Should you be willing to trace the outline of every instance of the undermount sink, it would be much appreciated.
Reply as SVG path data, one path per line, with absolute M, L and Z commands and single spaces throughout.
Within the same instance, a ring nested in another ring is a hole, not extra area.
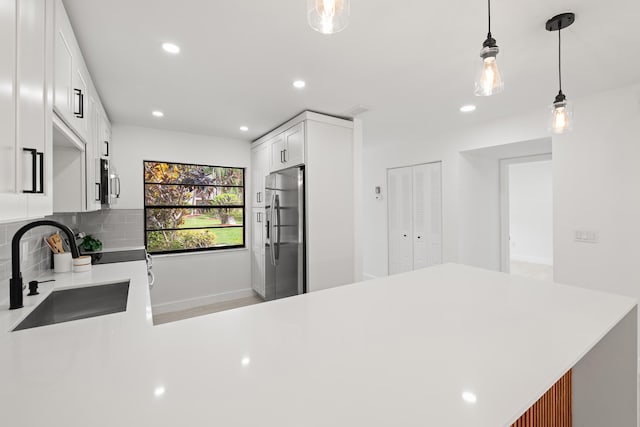
M 13 331 L 14 331 L 99 316 L 126 311 L 129 286 L 129 281 L 100 285 L 54 291 L 37 306 Z

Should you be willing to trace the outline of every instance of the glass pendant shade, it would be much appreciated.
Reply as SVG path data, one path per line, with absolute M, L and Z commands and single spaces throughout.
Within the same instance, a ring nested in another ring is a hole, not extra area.
M 562 134 L 571 130 L 572 130 L 573 118 L 573 112 L 571 104 L 566 101 L 567 100 L 557 101 L 552 105 L 549 130 L 554 134 Z
M 310 26 L 315 30 L 324 34 L 331 34 L 339 32 L 345 29 L 349 23 L 350 5 L 350 0 L 308 0 L 308 21 Z
M 482 60 L 475 84 L 475 96 L 490 96 L 502 92 L 504 88 L 504 83 L 498 67 L 496 59 L 499 49 L 497 46 L 485 46 L 480 53 L 481 60 Z

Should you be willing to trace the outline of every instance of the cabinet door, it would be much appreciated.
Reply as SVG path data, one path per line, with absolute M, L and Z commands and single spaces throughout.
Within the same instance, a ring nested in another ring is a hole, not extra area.
M 254 290 L 264 298 L 265 294 L 264 256 L 264 228 L 265 220 L 264 209 L 253 209 L 252 234 L 252 286 Z
M 0 63 L 0 81 L 7 83 L 5 90 L 0 90 L 0 221 L 20 220 L 27 217 L 27 199 L 22 192 L 21 183 L 17 179 L 18 174 L 17 167 L 18 162 L 22 160 L 22 154 L 17 151 L 15 122 L 16 118 L 15 112 L 16 108 L 16 88 L 13 83 L 16 78 L 16 23 L 17 17 L 16 0 L 0 0 L 0 50 L 3 54 Z
M 17 147 L 18 151 L 26 149 L 35 150 L 35 158 L 29 153 L 23 163 L 18 164 L 24 178 L 23 189 L 37 192 L 27 194 L 28 202 L 28 217 L 33 218 L 52 214 L 52 195 L 51 182 L 47 177 L 51 172 L 49 167 L 52 145 L 51 126 L 47 93 L 47 78 L 49 71 L 47 49 L 48 41 L 46 29 L 51 27 L 47 24 L 46 2 L 39 0 L 20 0 L 18 4 L 17 83 L 17 101 L 16 108 L 17 114 L 16 129 Z
M 264 207 L 265 187 L 265 177 L 268 173 L 269 165 L 269 152 L 270 146 L 266 143 L 252 149 L 252 159 L 251 163 L 252 167 L 252 205 L 256 207 Z
M 413 226 L 414 230 L 413 239 L 414 248 L 413 253 L 413 268 L 418 269 L 442 263 L 442 213 L 441 190 L 441 163 L 432 163 L 413 167 Z
M 71 27 L 61 0 L 55 2 L 55 30 L 54 53 L 54 107 L 57 113 L 68 123 L 73 123 L 74 119 L 73 110 L 74 51 L 73 49 L 74 43 L 72 36 Z
M 412 167 L 406 168 L 388 169 L 388 227 L 389 255 L 389 275 L 413 270 L 413 227 L 412 223 L 413 207 L 413 178 Z
M 270 146 L 271 157 L 270 166 L 270 170 L 271 172 L 279 170 L 286 168 L 284 160 L 284 152 L 285 148 L 284 139 L 284 133 L 283 133 L 266 142 L 266 144 Z
M 100 153 L 101 158 L 109 158 L 111 155 L 111 129 L 110 124 L 106 117 L 100 112 L 99 122 L 99 137 L 98 142 Z
M 289 167 L 304 164 L 304 153 L 305 131 L 304 122 L 298 124 L 284 132 L 284 159 L 285 167 Z
M 73 105 L 74 122 L 73 126 L 80 137 L 86 142 L 88 139 L 89 133 L 90 111 L 88 107 L 89 93 L 89 77 L 81 57 L 77 54 L 77 59 L 74 63 L 73 88 Z
M 94 96 L 91 96 L 89 100 L 90 121 L 89 126 L 89 138 L 87 141 L 85 153 L 86 161 L 86 171 L 87 211 L 96 211 L 101 209 L 101 194 L 99 170 L 99 160 L 100 156 L 98 150 L 99 146 L 98 142 L 99 125 L 98 127 L 99 117 L 98 102 Z

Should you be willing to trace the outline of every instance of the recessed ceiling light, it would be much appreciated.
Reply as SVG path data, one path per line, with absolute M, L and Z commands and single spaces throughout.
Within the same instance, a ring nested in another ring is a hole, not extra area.
M 241 126 L 240 129 L 242 132 L 246 132 L 250 129 L 246 126 Z
M 162 46 L 163 50 L 164 50 L 169 53 L 174 54 L 178 54 L 180 51 L 180 47 L 172 43 L 163 43 Z
M 461 112 L 466 113 L 475 111 L 477 107 L 474 105 L 464 105 L 466 106 L 462 106 L 460 109 Z
M 165 114 L 161 111 L 153 111 L 152 114 L 153 116 L 158 117 L 163 117 L 164 115 Z
M 298 89 L 301 89 L 305 87 L 306 86 L 306 82 L 302 80 L 297 80 L 293 82 L 293 86 Z
M 468 403 L 473 404 L 477 402 L 477 397 L 474 393 L 466 391 L 462 393 L 462 397 L 464 401 Z

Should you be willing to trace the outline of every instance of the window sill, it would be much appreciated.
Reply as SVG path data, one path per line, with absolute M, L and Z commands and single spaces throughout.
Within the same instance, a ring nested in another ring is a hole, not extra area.
M 172 253 L 162 254 L 151 254 L 152 258 L 166 258 L 188 256 L 216 255 L 220 255 L 227 254 L 233 252 L 246 252 L 250 250 L 247 246 L 243 248 L 238 248 L 219 250 L 209 250 L 193 252 Z

